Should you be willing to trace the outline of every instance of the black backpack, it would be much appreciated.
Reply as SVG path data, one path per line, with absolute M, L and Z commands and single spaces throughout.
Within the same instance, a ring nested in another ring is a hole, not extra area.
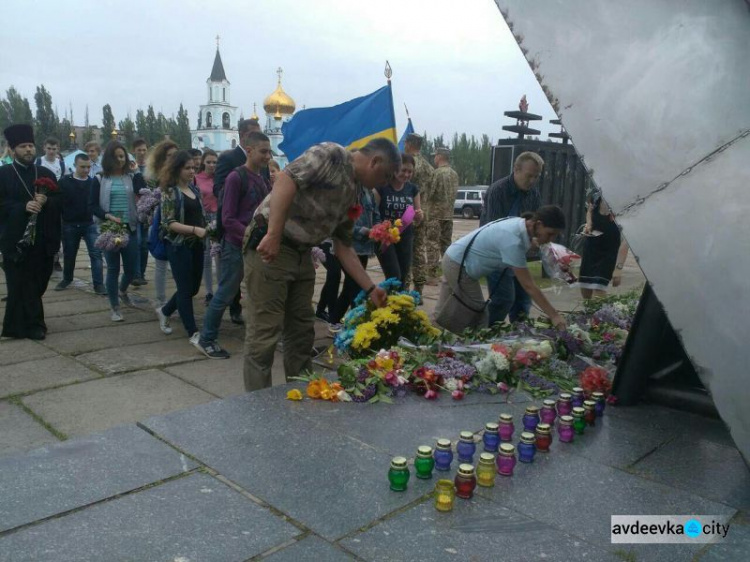
M 218 203 L 217 208 L 216 225 L 217 239 L 221 240 L 224 234 L 224 230 L 222 222 L 222 213 L 225 189 L 225 185 L 222 185 L 217 198 Z M 241 182 L 240 193 L 240 200 L 246 195 L 249 188 L 249 181 L 248 170 L 244 164 L 234 169 L 240 177 Z

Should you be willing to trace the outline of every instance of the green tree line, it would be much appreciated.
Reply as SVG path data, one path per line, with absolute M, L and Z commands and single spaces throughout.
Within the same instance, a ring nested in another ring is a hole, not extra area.
M 459 177 L 459 184 L 463 186 L 474 185 L 489 185 L 491 181 L 491 164 L 492 142 L 488 135 L 484 134 L 478 139 L 473 135 L 469 137 L 466 133 L 454 134 L 452 141 L 448 144 L 442 134 L 432 138 L 425 132 L 423 134 L 424 140 L 421 151 L 428 162 L 432 163 L 432 155 L 437 147 L 445 147 L 451 149 L 451 165 Z
M 70 149 L 69 135 L 74 124 L 66 117 L 61 118 L 53 103 L 51 94 L 44 85 L 39 85 L 34 96 L 35 112 L 33 113 L 28 99 L 12 86 L 6 92 L 4 97 L 0 99 L 0 131 L 13 123 L 28 123 L 34 125 L 37 148 L 41 151 L 45 138 L 52 137 L 59 139 L 63 150 Z M 128 115 L 118 122 L 109 103 L 102 106 L 102 139 L 109 139 L 112 130 L 116 128 L 125 144 L 130 147 L 135 138 L 142 137 L 151 145 L 161 141 L 167 136 L 183 148 L 190 148 L 191 142 L 188 113 L 180 102 L 177 115 L 168 117 L 161 112 L 156 112 L 151 104 L 146 110 L 138 109 L 135 116 L 135 121 Z M 85 122 L 86 129 L 82 138 L 76 138 L 76 143 L 79 148 L 93 137 L 93 127 L 88 125 L 88 107 Z

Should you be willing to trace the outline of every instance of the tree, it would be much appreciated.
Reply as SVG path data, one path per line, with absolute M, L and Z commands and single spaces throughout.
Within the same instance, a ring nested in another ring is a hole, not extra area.
M 127 147 L 132 147 L 132 144 L 135 139 L 136 135 L 136 126 L 128 114 L 128 116 L 125 119 L 119 122 L 119 131 L 122 136 Z
M 191 147 L 190 125 L 187 111 L 184 108 L 182 103 L 180 103 L 176 121 L 174 135 L 172 138 L 182 149 L 187 149 Z
M 33 124 L 33 118 L 30 106 L 27 98 L 23 97 L 12 85 L 6 92 L 6 98 L 0 101 L 0 126 L 3 129 L 13 124 L 20 123 Z
M 143 110 L 139 109 L 136 112 L 135 126 L 138 136 L 143 138 L 149 141 L 148 136 L 148 129 L 145 114 Z
M 103 105 L 103 113 L 102 128 L 103 138 L 109 138 L 112 132 L 116 125 L 116 123 L 110 104 Z
M 152 146 L 162 140 L 162 135 L 159 134 L 157 119 L 152 105 L 149 105 L 147 111 L 145 119 L 145 137 L 149 145 Z
M 36 87 L 36 92 L 34 97 L 36 106 L 35 135 L 38 148 L 42 149 L 45 139 L 49 137 L 59 137 L 60 133 L 59 122 L 58 117 L 53 109 L 51 95 L 46 89 L 44 85 Z

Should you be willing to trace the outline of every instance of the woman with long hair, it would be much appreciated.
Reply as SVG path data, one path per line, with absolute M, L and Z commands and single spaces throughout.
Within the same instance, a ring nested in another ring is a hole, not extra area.
M 199 334 L 195 320 L 192 300 L 199 290 L 203 271 L 204 241 L 207 231 L 200 190 L 193 184 L 195 170 L 192 155 L 187 151 L 180 151 L 172 156 L 162 170 L 159 180 L 161 194 L 161 221 L 160 230 L 165 242 L 169 262 L 177 289 L 167 303 L 156 309 L 162 332 L 169 335 L 172 331 L 170 324 L 170 317 L 175 311 L 179 311 L 180 318 L 190 338 Z
M 129 233 L 128 243 L 117 249 L 103 252 L 107 268 L 105 285 L 111 308 L 111 320 L 117 322 L 124 321 L 120 309 L 120 300 L 127 306 L 132 305 L 126 290 L 137 273 L 138 256 L 136 195 L 145 185 L 141 174 L 131 174 L 127 149 L 120 142 L 112 141 L 107 145 L 102 158 L 102 172 L 95 176 L 90 193 L 89 207 L 98 221 L 112 221 L 126 226 Z M 123 272 L 118 284 L 121 260 Z
M 217 217 L 218 201 L 213 192 L 214 182 L 214 174 L 218 159 L 216 152 L 210 149 L 205 149 L 201 157 L 199 170 L 195 178 L 195 183 L 201 194 L 207 222 L 215 221 Z M 216 269 L 217 283 L 220 276 L 220 257 L 217 253 L 211 260 L 211 248 L 213 243 L 206 237 L 204 259 L 203 280 L 206 290 L 206 304 L 213 298 L 213 265 Z
M 389 220 L 393 223 L 402 217 L 408 207 L 413 206 L 415 213 L 414 223 L 418 225 L 423 218 L 420 195 L 418 187 L 409 181 L 414 174 L 415 164 L 414 156 L 402 154 L 402 164 L 399 172 L 390 183 L 376 189 L 374 193 L 376 203 L 382 220 Z M 401 232 L 401 238 L 399 242 L 388 246 L 384 251 L 378 254 L 378 258 L 386 278 L 394 277 L 405 283 L 410 271 L 413 253 L 414 228 L 410 225 Z
M 155 145 L 148 157 L 146 167 L 146 182 L 149 188 L 153 190 L 159 188 L 159 179 L 161 171 L 170 157 L 179 150 L 178 145 L 174 142 L 170 140 L 165 140 Z M 166 300 L 166 285 L 168 260 L 154 259 L 155 267 L 154 280 L 156 300 L 161 306 Z

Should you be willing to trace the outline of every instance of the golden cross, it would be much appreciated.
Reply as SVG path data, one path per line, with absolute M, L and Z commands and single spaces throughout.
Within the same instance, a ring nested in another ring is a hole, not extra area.
M 276 72 L 278 74 L 279 78 L 278 77 L 279 84 L 281 83 L 281 79 L 283 72 L 282 68 L 280 67 L 279 67 Z
M 219 46 L 220 37 L 217 33 L 216 40 L 217 48 L 218 50 Z

